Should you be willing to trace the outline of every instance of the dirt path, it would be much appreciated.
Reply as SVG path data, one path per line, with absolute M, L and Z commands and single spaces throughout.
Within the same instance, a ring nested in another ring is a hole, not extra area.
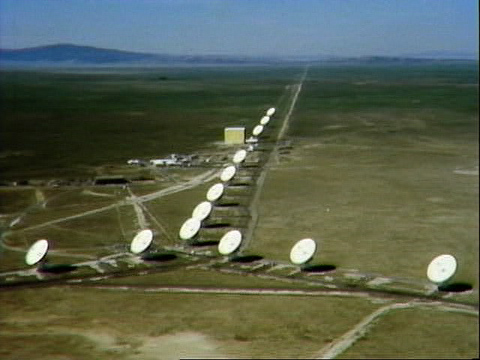
M 136 214 L 137 220 L 137 222 L 139 229 L 146 229 L 148 226 L 148 224 L 142 208 L 138 197 L 133 193 L 129 187 L 128 186 L 128 191 L 130 195 L 131 196 L 127 199 L 132 202 Z
M 191 179 L 185 183 L 176 185 L 142 196 L 136 196 L 131 192 L 131 198 L 122 200 L 110 205 L 87 211 L 77 214 L 49 221 L 14 231 L 24 232 L 58 224 L 67 221 L 72 220 L 110 210 L 116 209 L 118 211 L 119 206 L 133 205 L 136 211 L 138 223 L 141 228 L 146 228 L 147 222 L 144 213 L 144 209 L 148 213 L 147 209 L 142 206 L 144 202 L 151 201 L 169 195 L 195 187 L 213 180 L 218 174 L 218 169 L 211 169 Z M 9 245 L 5 243 L 4 238 L 8 231 L 2 233 L 0 237 L 0 247 L 11 251 L 27 253 L 27 248 Z M 54 255 L 92 259 L 92 255 L 80 254 L 73 254 L 63 251 L 51 251 Z M 18 221 L 13 221 L 10 225 L 12 228 L 26 213 L 26 212 L 15 219 Z M 162 226 L 161 229 L 170 239 L 170 236 Z M 157 225 L 160 225 L 157 220 L 153 218 Z M 152 218 L 154 216 L 150 214 Z
M 330 359 L 334 358 L 343 352 L 355 343 L 359 338 L 363 337 L 368 329 L 376 319 L 394 309 L 402 309 L 412 307 L 413 303 L 397 303 L 385 306 L 378 309 L 366 317 L 353 328 L 325 347 L 312 356 L 317 359 Z
M 249 209 L 251 216 L 251 220 L 242 247 L 244 249 L 248 247 L 253 239 L 255 230 L 258 222 L 258 204 L 269 166 L 273 161 L 273 156 L 277 157 L 278 149 L 280 142 L 288 128 L 290 118 L 306 77 L 308 70 L 308 65 L 301 76 L 299 84 L 295 85 L 295 91 L 288 111 L 283 120 L 282 126 L 277 136 L 275 146 L 268 158 L 257 181 L 254 195 L 251 203 Z
M 417 301 L 413 300 L 408 302 L 396 303 L 391 304 L 381 307 L 361 320 L 357 325 L 334 341 L 323 348 L 312 356 L 312 358 L 319 359 L 330 359 L 335 358 L 352 346 L 356 341 L 363 337 L 372 326 L 374 326 L 376 321 L 391 311 L 402 309 L 417 307 L 432 307 L 439 311 L 450 312 L 457 312 L 479 317 L 479 313 L 475 306 L 471 306 L 459 304 L 445 304 L 444 302 L 432 299 L 428 301 Z M 171 293 L 194 294 L 231 295 L 290 296 L 326 296 L 357 297 L 374 299 L 373 295 L 363 292 L 320 290 L 310 291 L 306 290 L 286 289 L 256 289 L 234 288 L 213 288 L 191 287 L 145 287 L 113 285 L 106 286 L 92 286 L 96 289 L 115 291 L 130 291 L 150 293 Z
M 436 300 L 428 303 L 411 301 L 406 303 L 396 303 L 381 307 L 366 317 L 359 323 L 346 333 L 341 336 L 336 340 L 324 347 L 317 353 L 313 355 L 313 358 L 320 359 L 333 359 L 348 349 L 359 339 L 364 336 L 369 329 L 373 326 L 375 321 L 389 312 L 395 310 L 416 307 L 435 307 L 438 311 L 460 312 L 475 316 L 479 315 L 478 310 L 473 309 L 461 308 L 454 306 L 446 306 Z
M 169 187 L 156 192 L 145 195 L 136 197 L 135 200 L 127 199 L 122 200 L 116 203 L 80 213 L 73 215 L 49 221 L 21 229 L 16 231 L 27 231 L 34 230 L 83 217 L 92 215 L 109 210 L 111 210 L 118 206 L 132 205 L 136 202 L 141 202 L 139 203 L 150 201 L 169 195 L 195 187 L 212 180 L 218 175 L 218 169 L 211 169 L 193 178 L 185 183 Z
M 373 294 L 367 291 L 331 290 L 327 289 L 317 290 L 289 289 L 249 288 L 225 287 L 174 286 L 165 286 L 161 285 L 155 286 L 133 285 L 101 285 L 88 283 L 84 283 L 80 286 L 103 290 L 116 291 L 126 291 L 151 293 L 192 294 L 233 295 L 272 296 L 281 296 L 322 297 L 326 296 L 337 297 L 347 297 L 362 298 L 381 301 L 398 301 L 398 299 L 385 297 Z M 479 316 L 478 308 L 474 305 L 447 302 L 437 299 L 425 299 L 419 300 L 414 297 L 411 301 L 403 303 L 396 302 L 382 307 L 366 317 L 350 331 L 343 336 L 356 333 L 380 316 L 391 310 L 412 307 L 434 307 L 441 311 L 454 312 L 459 312 L 474 316 Z M 329 345 L 324 349 L 333 347 Z
M 277 145 L 279 144 L 278 143 L 283 137 L 288 127 L 291 115 L 293 111 L 299 95 L 302 89 L 303 84 L 306 78 L 308 71 L 308 66 L 307 66 L 304 71 L 300 80 L 299 84 L 296 85 L 296 89 L 289 109 L 282 125 L 282 127 L 277 137 Z
M 159 190 L 159 191 L 141 196 L 138 196 L 138 202 L 146 202 L 154 200 L 164 196 L 170 195 L 178 192 L 193 188 L 202 184 L 209 182 L 218 177 L 219 169 L 211 169 L 191 179 L 187 182 L 169 187 L 165 189 Z

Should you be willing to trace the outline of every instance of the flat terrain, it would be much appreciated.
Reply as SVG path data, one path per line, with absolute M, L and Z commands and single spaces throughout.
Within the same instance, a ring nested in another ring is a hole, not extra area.
M 478 328 L 478 63 L 436 63 L 430 64 L 341 66 L 329 65 L 304 68 L 227 68 L 1 72 L 2 108 L 0 164 L 1 170 L 0 207 L 2 232 L 0 256 L 0 358 L 5 359 L 32 358 L 43 359 L 177 359 L 182 357 L 281 358 L 478 358 Z M 258 150 L 250 153 L 239 174 L 249 186 L 229 187 L 223 200 L 214 209 L 208 224 L 223 223 L 222 227 L 204 227 L 199 234 L 205 246 L 188 246 L 177 237 L 179 228 L 218 178 L 220 165 L 162 169 L 126 167 L 126 159 L 162 157 L 170 153 L 225 154 L 226 165 L 238 148 L 221 146 L 224 126 L 246 125 L 248 136 L 270 105 L 278 109 L 261 138 Z M 451 291 L 439 291 L 426 278 L 426 267 L 434 256 L 444 253 L 454 254 L 459 265 Z M 129 243 L 138 230 L 147 226 L 155 232 L 154 249 L 171 257 L 144 262 L 128 253 Z M 229 261 L 218 256 L 215 242 L 231 227 L 248 234 L 242 253 L 244 261 Z M 297 240 L 310 236 L 320 247 L 311 263 L 316 271 L 302 271 L 289 263 L 289 251 Z M 25 251 L 38 238 L 49 238 L 48 272 L 38 272 L 23 263 Z M 95 186 L 73 182 L 111 173 L 145 177 L 155 180 L 120 186 Z M 51 187 L 37 181 L 71 179 L 71 185 Z M 12 182 L 27 182 L 28 186 L 12 186 Z
M 142 158 L 149 159 L 164 156 L 174 152 L 187 153 L 197 151 L 213 142 L 223 140 L 223 129 L 227 126 L 254 126 L 267 105 L 275 105 L 294 75 L 295 69 L 283 68 L 276 69 L 256 68 L 248 69 L 224 68 L 175 69 L 163 68 L 150 70 L 104 70 L 100 69 L 80 72 L 63 70 L 42 72 L 29 71 L 23 72 L 1 71 L 0 89 L 2 109 L 2 121 L 0 125 L 0 167 L 2 180 L 22 180 L 31 178 L 74 177 L 96 176 L 100 166 L 124 164 L 131 158 Z

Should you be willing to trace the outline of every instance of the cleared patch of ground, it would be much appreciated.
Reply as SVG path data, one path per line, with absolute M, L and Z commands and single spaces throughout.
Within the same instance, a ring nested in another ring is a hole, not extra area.
M 220 345 L 215 341 L 200 333 L 190 332 L 177 333 L 155 337 L 141 338 L 141 345 L 136 348 L 133 355 L 129 357 L 130 359 L 147 360 L 157 360 L 160 355 L 162 359 L 169 360 L 175 360 L 181 358 L 216 357 L 227 357 L 219 351 Z

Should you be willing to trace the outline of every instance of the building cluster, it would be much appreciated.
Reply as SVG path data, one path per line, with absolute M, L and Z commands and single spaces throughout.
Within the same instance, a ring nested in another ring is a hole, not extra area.
M 198 159 L 198 155 L 187 155 L 175 154 L 171 154 L 165 158 L 156 159 L 152 159 L 148 161 L 137 159 L 131 159 L 127 161 L 127 165 L 146 166 L 162 167 L 165 166 L 191 166 L 194 161 Z

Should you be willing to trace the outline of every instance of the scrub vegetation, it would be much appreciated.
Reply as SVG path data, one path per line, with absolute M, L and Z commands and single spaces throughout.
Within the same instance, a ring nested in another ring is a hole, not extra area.
M 341 279 L 346 274 L 409 280 L 423 288 L 427 283 L 426 268 L 433 256 L 452 252 L 460 264 L 454 281 L 472 285 L 472 291 L 450 294 L 449 299 L 478 307 L 478 63 L 437 62 L 354 66 L 325 65 L 310 66 L 284 136 L 292 145 L 273 155 L 258 202 L 258 223 L 245 254 L 284 264 L 295 241 L 311 236 L 320 246 L 311 265 L 329 265 L 334 271 L 308 277 Z M 133 171 L 124 164 L 129 158 L 150 158 L 207 151 L 223 151 L 231 157 L 234 148 L 221 147 L 224 126 L 246 126 L 248 136 L 267 108 L 274 105 L 279 111 L 268 127 L 275 133 L 287 113 L 293 90 L 305 69 L 299 67 L 173 68 L 55 71 L 1 71 L 0 179 L 10 186 L 0 186 L 1 272 L 24 268 L 24 251 L 38 238 L 49 238 L 52 250 L 48 257 L 52 264 L 70 264 L 128 251 L 128 245 L 139 228 L 138 209 L 124 200 L 133 195 L 139 197 L 193 180 L 209 168 L 169 169 L 155 175 L 156 181 L 123 186 L 36 186 L 35 179 L 88 178 L 101 174 Z M 252 264 L 218 265 L 206 269 L 200 261 L 190 263 L 178 253 L 178 259 L 158 265 L 118 262 L 115 277 L 104 279 L 92 268 L 81 268 L 81 276 L 98 277 L 80 284 L 72 282 L 42 287 L 0 288 L 0 358 L 5 359 L 31 358 L 174 359 L 181 357 L 261 357 L 287 358 L 316 356 L 367 317 L 395 300 L 373 297 L 184 293 L 180 289 L 257 289 L 311 291 L 320 288 L 301 280 L 289 267 L 262 273 L 262 268 L 252 271 L 265 277 L 248 276 Z M 371 323 L 365 334 L 338 356 L 348 358 L 437 358 L 478 358 L 478 312 L 452 312 L 433 306 L 392 309 Z M 155 248 L 179 246 L 178 230 L 217 179 L 141 203 L 149 225 L 155 233 Z M 28 186 L 11 186 L 11 181 L 29 180 Z M 349 279 L 352 291 L 364 281 Z M 266 135 L 267 149 L 272 149 L 273 135 Z M 155 292 L 162 287 L 173 287 L 175 292 Z M 201 249 L 216 254 L 215 247 Z M 74 272 L 57 277 L 76 276 Z

